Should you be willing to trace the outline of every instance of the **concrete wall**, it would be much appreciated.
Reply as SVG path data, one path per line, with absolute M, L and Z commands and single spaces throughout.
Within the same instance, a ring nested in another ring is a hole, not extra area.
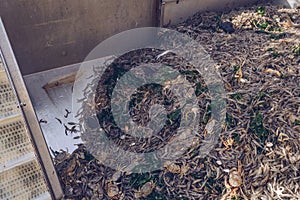
M 110 36 L 125 30 L 137 27 L 149 26 L 153 26 L 157 25 L 157 10 L 158 0 L 0 0 L 0 13 L 8 34 L 23 75 L 58 67 L 83 61 L 85 57 L 97 44 Z

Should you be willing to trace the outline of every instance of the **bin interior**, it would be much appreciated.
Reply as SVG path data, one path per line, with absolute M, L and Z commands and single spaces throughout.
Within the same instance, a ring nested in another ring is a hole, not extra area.
M 72 93 L 74 78 L 73 76 L 80 67 L 80 63 L 58 67 L 54 67 L 43 71 L 24 75 L 24 79 L 39 121 L 47 121 L 47 123 L 40 122 L 40 124 L 46 139 L 47 143 L 51 148 L 56 150 L 63 149 L 71 152 L 77 148 L 76 144 L 80 144 L 82 141 L 76 137 L 78 133 L 70 134 L 66 134 L 65 131 L 66 127 L 63 125 L 69 122 L 76 122 L 76 120 L 73 113 L 68 114 L 67 118 L 64 117 L 68 111 L 72 111 Z M 277 0 L 271 2 L 274 4 L 281 4 L 290 7 L 297 7 L 297 0 Z M 176 8 L 179 7 L 188 8 L 196 2 L 190 1 L 179 1 Z M 205 4 L 206 8 L 210 10 L 220 10 L 220 5 L 213 2 L 210 4 Z M 187 12 L 179 13 L 183 16 L 182 17 L 169 15 L 169 17 L 173 17 L 175 21 L 179 22 L 187 18 Z M 42 87 L 52 82 L 52 86 L 44 88 Z M 165 1 L 170 4 L 176 1 Z M 25 66 L 20 65 L 21 71 L 25 71 L 21 68 Z M 188 15 L 193 16 L 194 11 Z M 264 4 L 270 4 L 267 0 Z M 250 4 L 245 2 L 247 6 Z M 202 6 L 201 2 L 198 6 Z M 198 9 L 202 11 L 202 7 Z M 158 20 L 159 16 L 155 18 Z M 229 3 L 233 4 L 233 1 Z M 255 2 L 251 3 L 255 5 Z M 65 77 L 71 77 L 69 79 Z M 226 7 L 227 11 L 228 7 Z

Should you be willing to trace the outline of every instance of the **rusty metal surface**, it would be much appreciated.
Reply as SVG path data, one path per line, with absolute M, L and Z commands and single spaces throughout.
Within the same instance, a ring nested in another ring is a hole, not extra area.
M 5 25 L 23 75 L 51 69 L 83 61 L 85 57 L 98 43 L 111 36 L 122 31 L 138 27 L 153 26 L 157 25 L 157 7 L 159 0 L 128 0 L 124 1 L 116 0 L 93 0 L 89 1 L 83 0 L 67 0 L 63 1 L 41 0 L 30 0 L 26 1 L 12 0 L 0 0 L 0 14 Z

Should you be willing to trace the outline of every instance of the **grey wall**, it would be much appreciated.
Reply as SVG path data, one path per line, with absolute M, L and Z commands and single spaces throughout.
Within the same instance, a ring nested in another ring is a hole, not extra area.
M 14 51 L 23 75 L 58 67 L 83 61 L 86 55 L 100 42 L 112 35 L 131 28 L 147 26 L 155 26 L 158 22 L 157 8 L 159 0 L 0 0 L 0 16 L 1 16 L 7 31 Z
M 99 43 L 110 36 L 125 30 L 137 27 L 152 26 L 158 25 L 159 21 L 159 15 L 158 10 L 160 0 L 0 0 L 0 16 L 1 16 L 7 31 L 23 75 L 76 63 L 83 61 L 86 55 Z M 168 24 L 170 20 L 173 24 L 183 20 L 198 11 L 213 10 L 223 10 L 242 5 L 265 1 L 287 3 L 286 0 L 161 0 L 166 3 L 163 15 L 161 19 L 162 24 Z

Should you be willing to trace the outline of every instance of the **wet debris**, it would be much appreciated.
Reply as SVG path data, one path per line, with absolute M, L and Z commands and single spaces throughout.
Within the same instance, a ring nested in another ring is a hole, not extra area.
M 234 30 L 234 26 L 232 22 L 222 22 L 221 24 L 220 22 L 220 28 L 226 33 L 230 33 L 228 34 L 234 33 L 235 29 Z
M 119 191 L 119 187 L 113 183 L 111 182 L 109 182 L 106 186 L 106 190 L 108 197 L 114 200 L 116 200 L 120 199 L 121 192 Z
M 40 124 L 45 123 L 43 124 L 47 124 L 47 120 L 41 119 L 39 121 Z
M 62 122 L 59 118 L 55 117 L 56 120 L 61 124 L 62 124 Z
M 68 117 L 71 112 L 72 111 L 70 111 L 67 109 L 65 109 L 66 114 L 64 116 L 65 118 L 69 118 Z
M 134 194 L 136 195 L 134 195 L 136 199 L 140 199 L 141 197 L 145 198 L 152 193 L 153 189 L 156 187 L 154 183 L 151 181 L 146 183 Z
M 242 168 L 241 163 L 242 162 L 238 161 L 238 167 L 236 168 L 232 168 L 229 172 L 229 176 L 228 180 L 226 179 L 225 178 L 224 184 L 227 190 L 228 190 L 227 193 L 222 196 L 221 200 L 225 200 L 229 195 L 229 199 L 231 199 L 233 197 L 236 199 L 238 199 L 237 191 L 238 191 L 240 186 L 241 186 L 243 182 L 242 177 Z

